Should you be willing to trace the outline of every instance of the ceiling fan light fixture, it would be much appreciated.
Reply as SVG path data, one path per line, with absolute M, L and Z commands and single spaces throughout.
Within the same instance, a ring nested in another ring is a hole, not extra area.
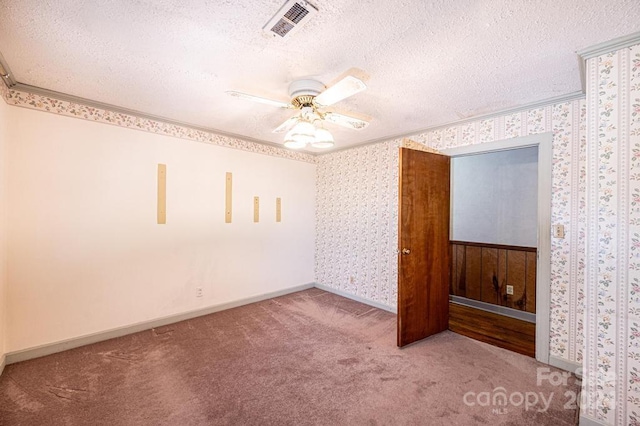
M 310 122 L 304 121 L 299 121 L 292 129 L 287 136 L 290 136 L 290 138 L 285 137 L 285 140 L 289 139 L 301 143 L 306 144 L 314 142 L 316 129 Z
M 293 140 L 289 140 L 284 142 L 284 146 L 287 148 L 292 149 L 301 149 L 305 147 L 306 145 L 305 143 L 301 143 Z
M 293 149 L 299 149 L 303 148 L 308 144 L 305 142 L 301 141 L 294 138 L 292 134 L 294 130 L 290 130 L 286 135 L 284 141 L 284 145 L 286 148 Z
M 314 140 L 310 145 L 315 148 L 326 149 L 333 147 L 335 145 L 333 136 L 329 131 L 323 128 L 319 128 L 315 130 Z
M 322 149 L 327 149 L 331 148 L 336 144 L 332 141 L 324 141 L 322 142 L 316 142 L 312 143 L 312 147 Z
M 298 141 L 294 139 L 291 139 L 288 134 L 287 136 L 284 140 L 284 146 L 285 148 L 294 149 L 301 149 L 308 145 L 307 144 L 303 142 Z

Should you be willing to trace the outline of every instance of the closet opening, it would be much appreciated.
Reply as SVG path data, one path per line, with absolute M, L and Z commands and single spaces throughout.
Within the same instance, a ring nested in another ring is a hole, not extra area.
M 450 255 L 451 259 L 449 298 L 449 329 L 463 335 L 534 357 L 548 364 L 549 350 L 549 308 L 551 179 L 551 133 L 530 136 L 442 151 L 451 157 Z

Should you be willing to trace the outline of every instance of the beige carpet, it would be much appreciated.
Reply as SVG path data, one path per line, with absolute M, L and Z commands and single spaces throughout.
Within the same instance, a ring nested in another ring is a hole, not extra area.
M 532 359 L 449 332 L 445 332 L 400 350 L 396 346 L 396 319 L 394 315 L 317 289 L 313 289 L 9 366 L 0 378 L 0 425 L 394 425 L 558 425 L 575 423 L 575 410 L 563 407 L 570 400 L 564 393 L 578 391 L 571 378 L 569 385 L 554 386 L 546 379 L 538 387 L 536 369 L 546 367 Z M 506 405 L 500 405 L 499 394 L 506 394 Z

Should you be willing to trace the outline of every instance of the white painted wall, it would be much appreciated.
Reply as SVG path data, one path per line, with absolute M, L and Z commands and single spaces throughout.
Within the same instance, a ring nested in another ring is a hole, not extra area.
M 6 310 L 7 306 L 5 297 L 6 293 L 6 255 L 7 225 L 6 221 L 7 203 L 7 139 L 7 126 L 8 122 L 7 117 L 9 107 L 0 96 L 0 366 L 6 351 L 6 342 L 7 330 L 6 325 L 7 321 Z
M 482 154 L 471 155 L 452 158 L 452 240 L 535 247 L 537 246 L 537 146 Z
M 9 106 L 9 173 L 8 294 L 8 351 L 15 351 L 292 287 L 314 281 L 315 188 L 315 165 L 215 146 Z M 156 225 L 156 163 L 167 163 L 167 225 Z M 224 224 L 224 181 L 227 170 L 233 172 L 233 224 Z M 253 223 L 252 197 L 261 196 L 261 223 Z M 283 223 L 275 223 L 275 197 L 282 197 Z M 205 289 L 203 298 L 195 298 L 196 286 Z

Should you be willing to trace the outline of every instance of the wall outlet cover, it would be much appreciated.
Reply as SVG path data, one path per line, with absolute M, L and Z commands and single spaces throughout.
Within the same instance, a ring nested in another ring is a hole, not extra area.
M 507 285 L 506 287 L 506 291 L 507 295 L 513 295 L 514 293 L 514 287 L 511 285 Z
M 559 224 L 557 225 L 553 225 L 553 234 L 554 238 L 558 238 L 563 239 L 565 238 L 565 234 L 564 225 Z

